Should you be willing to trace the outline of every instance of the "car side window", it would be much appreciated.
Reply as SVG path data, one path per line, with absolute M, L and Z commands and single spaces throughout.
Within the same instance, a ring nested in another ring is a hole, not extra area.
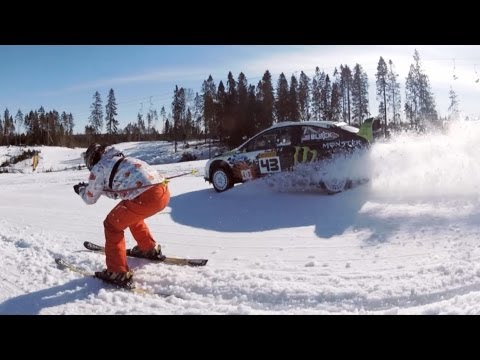
M 256 137 L 247 143 L 243 149 L 243 151 L 249 152 L 253 151 L 273 149 L 277 147 L 296 145 L 300 144 L 301 135 L 301 131 L 300 126 L 288 126 L 280 128 L 271 130 Z
M 291 144 L 294 146 L 296 146 L 300 145 L 301 141 L 302 133 L 302 126 L 294 126 L 290 127 L 291 140 Z
M 244 147 L 239 150 L 242 152 L 248 152 L 253 151 L 254 146 L 255 142 L 255 139 L 251 139 L 247 144 L 246 143 Z
M 287 127 L 279 129 L 278 134 L 278 136 L 276 138 L 276 145 L 279 146 L 286 146 L 291 145 L 292 141 L 291 142 L 292 134 L 291 129 L 290 127 Z
M 270 149 L 275 148 L 276 145 L 277 131 L 273 130 L 256 137 L 247 143 L 244 149 L 244 151 L 250 152 L 253 151 Z
M 264 150 L 274 148 L 276 145 L 277 131 L 270 131 L 266 133 L 265 133 L 260 136 L 258 136 L 255 140 L 254 150 Z

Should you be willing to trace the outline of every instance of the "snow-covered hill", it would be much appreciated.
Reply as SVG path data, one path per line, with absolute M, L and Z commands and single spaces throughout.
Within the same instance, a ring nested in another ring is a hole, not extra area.
M 62 256 L 84 269 L 95 270 L 104 268 L 104 256 L 84 251 L 82 243 L 87 240 L 103 244 L 103 219 L 116 202 L 106 198 L 91 206 L 84 205 L 71 186 L 88 178 L 88 170 L 63 170 L 81 163 L 81 149 L 41 148 L 45 169 L 63 169 L 57 172 L 32 172 L 0 174 L 0 245 L 2 249 L 0 268 L 0 314 L 480 314 L 480 308 L 480 187 L 480 123 L 457 123 L 451 133 L 430 137 L 400 136 L 387 143 L 374 144 L 367 166 L 372 176 L 370 183 L 330 197 L 315 191 L 280 191 L 262 180 L 239 185 L 224 193 L 217 193 L 202 179 L 205 160 L 177 163 L 162 163 L 158 148 L 148 143 L 126 143 L 119 146 L 129 155 L 143 157 L 165 175 L 170 176 L 196 169 L 199 174 L 175 178 L 170 183 L 172 198 L 167 210 L 146 220 L 165 253 L 174 256 L 205 257 L 210 261 L 204 268 L 187 268 L 150 263 L 141 259 L 128 259 L 137 281 L 147 288 L 179 295 L 167 298 L 149 295 L 138 295 L 111 288 L 94 279 L 58 269 L 54 261 L 55 256 Z M 134 246 L 134 241 L 127 230 L 127 245 Z M 0 148 L 0 156 L 4 156 L 8 148 Z
M 86 148 L 70 148 L 47 146 L 0 146 L 0 166 L 5 165 L 0 169 L 0 173 L 4 172 L 17 173 L 48 172 L 74 170 L 85 168 L 82 155 Z M 141 142 L 127 142 L 114 145 L 126 155 L 136 157 L 153 165 L 173 163 L 185 160 L 185 158 L 198 160 L 211 158 L 215 153 L 225 151 L 225 149 L 218 147 L 215 143 L 206 142 L 199 140 L 186 143 L 179 142 L 176 153 L 172 142 L 161 141 Z M 32 153 L 34 152 L 38 153 L 39 163 L 35 168 L 31 157 L 20 161 L 15 160 L 26 152 Z

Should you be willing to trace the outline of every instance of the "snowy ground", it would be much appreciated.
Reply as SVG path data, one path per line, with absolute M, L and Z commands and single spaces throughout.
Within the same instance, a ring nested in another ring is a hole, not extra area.
M 369 183 L 330 197 L 315 191 L 278 191 L 259 181 L 238 185 L 224 193 L 217 193 L 203 179 L 204 160 L 154 166 L 167 177 L 198 168 L 199 174 L 172 179 L 170 186 L 172 197 L 168 208 L 147 221 L 166 254 L 173 256 L 205 257 L 210 260 L 204 268 L 187 268 L 151 263 L 141 259 L 128 259 L 138 283 L 152 290 L 172 293 L 179 296 L 165 298 L 153 295 L 138 295 L 106 286 L 98 280 L 58 269 L 53 258 L 61 256 L 87 270 L 98 270 L 104 267 L 104 256 L 84 251 L 82 243 L 87 240 L 103 244 L 103 219 L 116 202 L 103 197 L 96 205 L 86 206 L 73 191 L 72 186 L 88 177 L 87 170 L 0 174 L 0 242 L 2 257 L 0 264 L 0 314 L 480 314 L 480 162 L 480 122 L 458 123 L 452 133 L 428 138 L 401 136 L 388 143 L 378 143 L 373 146 L 369 166 L 373 177 Z M 61 169 L 81 163 L 80 154 L 86 149 L 67 149 L 42 147 L 39 169 Z M 128 154 L 151 159 L 159 156 L 148 143 L 130 143 L 119 145 Z M 134 246 L 134 241 L 127 230 L 127 245 Z M 0 148 L 0 156 L 4 156 L 8 148 Z

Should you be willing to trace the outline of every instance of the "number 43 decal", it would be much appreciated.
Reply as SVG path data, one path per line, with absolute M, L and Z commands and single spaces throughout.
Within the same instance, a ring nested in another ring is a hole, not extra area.
M 259 159 L 259 163 L 260 173 L 263 174 L 281 172 L 279 156 L 276 157 L 262 158 Z

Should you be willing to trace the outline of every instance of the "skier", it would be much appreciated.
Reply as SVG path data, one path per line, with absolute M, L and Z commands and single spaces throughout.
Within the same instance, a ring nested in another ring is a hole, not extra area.
M 126 157 L 113 146 L 106 146 L 95 143 L 90 145 L 84 155 L 85 164 L 90 171 L 89 182 L 74 185 L 74 191 L 81 196 L 86 204 L 94 204 L 103 195 L 115 199 L 123 199 L 110 212 L 104 221 L 106 264 L 107 268 L 100 272 L 95 272 L 95 276 L 103 280 L 125 287 L 133 287 L 133 273 L 129 268 L 127 262 L 124 230 L 128 227 L 138 245 L 134 246 L 130 251 L 137 256 L 153 259 L 163 259 L 160 245 L 156 243 L 144 221 L 147 218 L 161 211 L 169 204 L 170 194 L 164 178 L 154 169 L 143 161 L 130 157 Z

